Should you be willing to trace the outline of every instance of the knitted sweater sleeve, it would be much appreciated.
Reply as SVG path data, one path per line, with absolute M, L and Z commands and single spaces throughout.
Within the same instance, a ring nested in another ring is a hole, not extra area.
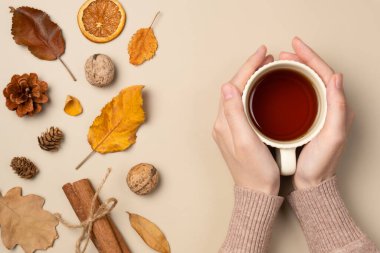
M 251 190 L 249 189 L 235 186 L 234 190 L 235 200 L 234 207 L 228 231 L 227 236 L 219 252 L 220 253 L 263 253 L 267 251 L 273 223 L 280 207 L 283 201 L 283 197 L 269 195 Z
M 305 235 L 309 248 L 312 253 L 380 253 L 373 242 L 369 240 L 353 221 L 338 191 L 335 177 L 325 181 L 319 185 L 309 189 L 301 190 L 297 190 L 291 193 L 288 200 L 294 211 L 300 223 Z

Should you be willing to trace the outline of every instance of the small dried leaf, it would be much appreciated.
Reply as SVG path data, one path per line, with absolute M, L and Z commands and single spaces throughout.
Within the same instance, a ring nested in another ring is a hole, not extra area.
M 131 225 L 144 241 L 147 245 L 158 252 L 163 253 L 170 253 L 170 245 L 162 231 L 153 223 L 147 219 L 137 214 L 130 213 L 128 212 Z
M 136 142 L 136 132 L 145 119 L 145 115 L 142 106 L 143 102 L 142 93 L 143 85 L 134 85 L 126 88 L 120 91 L 120 93 L 104 106 L 100 114 L 94 121 L 88 132 L 88 140 L 93 150 L 100 153 L 118 152 L 126 149 Z
M 2 240 L 6 249 L 13 249 L 16 245 L 20 245 L 26 253 L 33 253 L 35 250 L 46 249 L 53 245 L 54 240 L 58 238 L 56 227 L 59 223 L 56 217 L 48 211 L 43 210 L 44 200 L 42 197 L 35 195 L 22 196 L 22 190 L 20 187 L 16 187 L 8 191 L 6 195 L 2 197 L 0 193 L 0 223 Z
M 71 116 L 76 116 L 80 115 L 83 111 L 83 109 L 79 100 L 75 97 L 68 95 L 66 99 L 64 109 L 65 113 Z
M 130 41 L 128 46 L 128 50 L 130 57 L 130 63 L 134 65 L 139 65 L 143 63 L 147 60 L 150 60 L 154 56 L 156 52 L 158 47 L 158 43 L 152 28 L 153 24 L 160 13 L 159 11 L 155 16 L 151 24 L 148 28 L 143 28 L 138 30 L 132 37 Z
M 133 36 L 129 42 L 128 49 L 130 57 L 130 63 L 134 65 L 139 65 L 146 61 L 146 60 L 150 60 L 154 56 L 156 51 L 158 47 L 158 43 L 152 28 L 142 28 L 137 31 Z

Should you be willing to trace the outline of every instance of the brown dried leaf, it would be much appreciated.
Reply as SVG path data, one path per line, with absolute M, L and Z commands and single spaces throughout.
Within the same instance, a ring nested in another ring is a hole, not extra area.
M 27 46 L 29 50 L 32 54 L 40 59 L 50 61 L 59 59 L 69 72 L 73 79 L 77 81 L 71 72 L 63 62 L 60 57 L 65 51 L 65 42 L 63 37 L 61 28 L 56 23 L 52 22 L 48 14 L 40 10 L 29 7 L 20 7 L 16 9 L 12 7 L 10 7 L 12 14 L 13 12 L 12 23 L 12 31 L 13 38 L 17 44 Z
M 26 253 L 32 253 L 36 250 L 41 249 L 47 249 L 53 245 L 54 240 L 58 238 L 56 227 L 59 223 L 55 216 L 47 211 L 43 210 L 44 200 L 41 196 L 33 195 L 22 196 L 22 189 L 19 187 L 15 187 L 8 191 L 6 195 L 2 197 L 0 193 L 0 222 L 2 241 L 7 249 L 11 249 L 18 245 L 22 247 Z
M 156 52 L 158 47 L 158 43 L 153 30 L 152 27 L 153 22 L 154 22 L 159 14 L 159 11 L 156 15 L 150 27 L 146 28 L 139 29 L 132 37 L 130 41 L 128 46 L 128 50 L 130 57 L 130 63 L 134 65 L 139 65 L 143 63 L 147 60 L 150 60 L 154 56 Z
M 158 252 L 163 253 L 170 253 L 170 245 L 162 231 L 158 228 L 159 227 L 147 219 L 137 214 L 127 212 L 129 215 L 131 225 L 144 241 L 147 245 Z

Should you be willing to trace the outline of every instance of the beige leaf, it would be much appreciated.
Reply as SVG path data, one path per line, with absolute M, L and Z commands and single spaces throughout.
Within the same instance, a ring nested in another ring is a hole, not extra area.
M 164 234 L 162 232 L 155 224 L 143 217 L 137 214 L 130 213 L 128 212 L 131 225 L 144 241 L 147 245 L 158 252 L 163 253 L 171 253 L 169 243 L 166 238 Z
M 43 210 L 44 200 L 41 196 L 33 195 L 22 196 L 22 189 L 19 187 L 15 187 L 8 191 L 6 195 L 2 197 L 0 193 L 0 223 L 2 239 L 4 245 L 7 249 L 11 249 L 18 245 L 22 247 L 26 253 L 32 253 L 36 250 L 50 248 L 53 244 L 54 240 L 58 238 L 56 227 L 59 223 L 55 216 L 47 211 Z
M 68 95 L 66 99 L 64 109 L 65 113 L 71 116 L 76 116 L 80 115 L 83 111 L 83 109 L 79 100 L 75 97 Z

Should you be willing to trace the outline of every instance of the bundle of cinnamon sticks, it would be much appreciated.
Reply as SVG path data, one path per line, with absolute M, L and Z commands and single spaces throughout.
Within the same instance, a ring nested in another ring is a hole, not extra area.
M 122 235 L 114 223 L 109 215 L 108 215 L 94 222 L 91 236 L 92 241 L 100 253 L 131 253 Z M 71 183 L 67 183 L 62 188 L 71 205 L 77 216 L 81 222 L 87 220 L 91 209 L 91 205 L 95 194 L 95 191 L 88 179 L 84 179 Z M 101 202 L 98 197 L 95 204 L 95 210 L 100 206 Z

